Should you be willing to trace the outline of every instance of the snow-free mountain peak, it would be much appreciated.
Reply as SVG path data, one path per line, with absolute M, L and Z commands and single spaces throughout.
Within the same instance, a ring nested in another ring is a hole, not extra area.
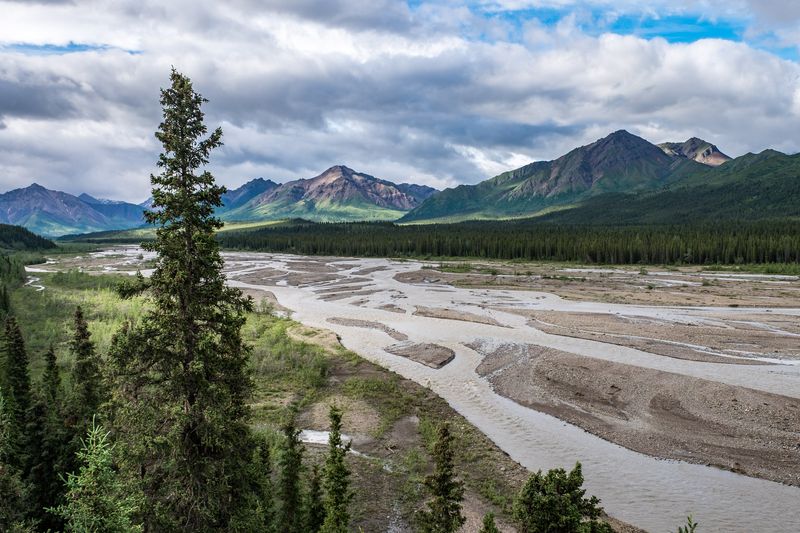
M 248 220 L 294 218 L 299 217 L 315 220 L 329 221 L 342 220 L 394 220 L 415 207 L 436 191 L 432 188 L 420 185 L 398 185 L 355 170 L 340 163 L 329 168 L 313 178 L 288 181 L 253 198 L 242 206 L 223 215 L 226 220 Z
M 693 137 L 684 142 L 672 142 L 662 143 L 657 146 L 670 156 L 686 158 L 706 165 L 716 167 L 732 159 L 722 152 L 714 145 L 702 139 Z

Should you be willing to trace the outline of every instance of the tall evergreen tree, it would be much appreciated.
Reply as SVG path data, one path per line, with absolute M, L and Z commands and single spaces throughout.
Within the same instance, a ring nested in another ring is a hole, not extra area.
M 65 474 L 78 469 L 77 459 L 85 437 L 90 429 L 95 416 L 99 415 L 100 406 L 105 399 L 103 379 L 101 373 L 101 361 L 95 349 L 82 308 L 77 306 L 73 315 L 73 331 L 69 346 L 74 361 L 71 376 L 71 388 L 64 407 L 65 430 L 63 436 L 64 444 L 61 456 L 61 468 Z
M 5 326 L 5 384 L 7 409 L 10 415 L 11 433 L 11 451 L 9 455 L 9 463 L 25 471 L 26 467 L 28 438 L 31 404 L 31 388 L 27 354 L 21 331 L 15 317 L 8 317 Z
M 305 526 L 304 531 L 308 533 L 317 533 L 323 525 L 326 515 L 326 509 L 323 500 L 320 471 L 318 465 L 313 465 L 307 493 L 305 499 Z
M 101 371 L 101 363 L 95 351 L 95 346 L 81 307 L 77 306 L 74 315 L 74 330 L 70 345 L 70 349 L 74 359 L 74 366 L 72 376 L 72 414 L 75 418 L 74 423 L 78 429 L 79 439 L 84 436 L 92 418 L 98 414 L 99 408 L 103 400 L 103 385 Z
M 4 316 L 10 312 L 10 300 L 8 292 L 7 286 L 0 281 L 0 317 Z
M 342 412 L 335 406 L 331 406 L 329 414 L 330 423 L 329 444 L 329 449 L 324 471 L 325 503 L 325 519 L 321 532 L 328 533 L 347 533 L 350 519 L 348 506 L 353 496 L 349 484 L 350 473 L 345 461 L 346 455 L 350 449 L 351 443 L 343 443 L 341 434 L 342 424 Z
M 64 424 L 60 374 L 55 353 L 51 345 L 45 357 L 46 365 L 38 391 L 33 409 L 33 430 L 31 442 L 31 466 L 27 478 L 31 487 L 31 503 L 40 529 L 56 531 L 63 529 L 63 523 L 59 517 L 43 510 L 47 508 L 55 507 L 65 490 L 60 478 L 74 461 L 66 461 L 64 456 L 69 450 Z
M 147 500 L 146 529 L 179 529 L 199 532 L 226 529 L 240 501 L 233 497 L 246 481 L 246 470 L 251 457 L 247 403 L 252 387 L 247 368 L 248 351 L 240 336 L 246 313 L 253 305 L 238 289 L 226 287 L 222 260 L 214 233 L 222 223 L 212 215 L 226 189 L 216 185 L 210 172 L 199 170 L 208 163 L 211 150 L 221 145 L 221 129 L 208 135 L 201 106 L 206 100 L 194 91 L 191 80 L 173 69 L 170 86 L 160 92 L 164 118 L 155 135 L 164 147 L 157 163 L 162 173 L 151 176 L 154 210 L 144 213 L 149 222 L 157 225 L 155 240 L 143 247 L 157 253 L 156 266 L 148 284 L 139 283 L 139 290 L 149 285 L 150 311 L 117 338 L 112 349 L 117 400 L 111 409 L 133 471 L 138 472 Z
M 279 475 L 278 482 L 278 491 L 280 502 L 277 521 L 284 533 L 303 533 L 302 499 L 301 486 L 300 482 L 303 468 L 302 459 L 304 448 L 299 439 L 300 430 L 296 429 L 294 415 L 287 418 L 282 427 L 283 437 L 280 452 L 278 456 Z
M 261 533 L 276 533 L 274 491 L 272 480 L 272 468 L 269 442 L 262 440 L 254 445 L 247 475 L 249 483 L 242 486 L 242 492 L 234 497 L 247 502 L 237 508 L 237 513 L 232 518 L 228 528 L 232 532 L 248 533 L 252 531 L 257 531 Z
M 425 484 L 431 494 L 431 498 L 428 503 L 428 509 L 421 514 L 421 530 L 426 533 L 452 533 L 458 530 L 465 522 L 465 518 L 461 513 L 464 490 L 463 483 L 456 479 L 452 447 L 453 438 L 450 432 L 448 423 L 443 423 L 439 427 L 433 454 L 435 463 L 434 472 L 426 478 Z
M 25 522 L 26 506 L 28 499 L 28 486 L 22 481 L 19 469 L 9 463 L 14 457 L 17 447 L 14 441 L 16 437 L 15 425 L 12 414 L 2 388 L 0 388 L 0 531 L 16 532 L 28 529 Z
M 45 369 L 42 378 L 42 384 L 41 388 L 42 394 L 46 401 L 51 405 L 55 405 L 61 402 L 61 377 L 56 355 L 53 347 L 51 344 L 45 356 Z
M 133 517 L 137 512 L 139 500 L 119 478 L 113 463 L 113 447 L 109 441 L 109 433 L 103 430 L 102 426 L 95 425 L 93 421 L 83 447 L 78 453 L 78 459 L 81 466 L 77 473 L 70 473 L 66 481 L 67 491 L 66 503 L 50 511 L 66 520 L 66 532 L 85 533 L 95 532 L 122 533 L 134 533 L 142 531 L 142 527 L 134 522 Z

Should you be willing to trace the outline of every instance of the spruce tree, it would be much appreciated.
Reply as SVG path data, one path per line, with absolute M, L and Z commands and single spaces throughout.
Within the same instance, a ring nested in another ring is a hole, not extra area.
M 282 427 L 283 438 L 278 459 L 279 474 L 278 483 L 278 492 L 280 500 L 277 522 L 285 533 L 303 533 L 302 499 L 301 486 L 300 482 L 303 468 L 302 459 L 304 448 L 299 439 L 300 430 L 296 428 L 293 414 L 287 418 Z
M 57 359 L 53 346 L 51 344 L 45 356 L 45 369 L 42 378 L 42 384 L 41 388 L 42 394 L 47 403 L 51 405 L 59 405 L 61 398 L 61 381 L 60 370 L 58 366 Z
M 331 406 L 329 414 L 330 423 L 329 444 L 329 449 L 324 471 L 325 503 L 325 519 L 322 529 L 323 533 L 344 533 L 348 531 L 350 517 L 348 511 L 348 506 L 353 496 L 349 484 L 350 473 L 345 461 L 346 455 L 350 449 L 351 444 L 342 442 L 341 430 L 342 426 L 342 412 L 335 406 Z
M 100 405 L 105 401 L 103 378 L 101 374 L 101 361 L 95 350 L 95 346 L 81 307 L 77 306 L 73 315 L 73 331 L 69 346 L 73 361 L 71 376 L 71 388 L 64 407 L 65 429 L 64 438 L 65 442 L 62 457 L 62 469 L 67 473 L 78 469 L 77 458 L 83 444 L 83 440 L 90 428 L 95 416 L 99 415 Z
M 514 502 L 513 513 L 518 525 L 520 533 L 612 533 L 612 529 L 608 524 L 599 520 L 602 510 L 596 497 L 584 498 L 586 490 L 582 488 L 584 480 L 580 463 L 576 463 L 575 469 L 568 473 L 562 468 L 549 470 L 545 475 L 540 471 L 531 475 Z
M 5 372 L 6 408 L 10 416 L 11 431 L 9 461 L 12 465 L 25 471 L 27 466 L 26 462 L 28 458 L 29 430 L 31 403 L 31 388 L 27 354 L 23 338 L 18 323 L 14 317 L 8 317 L 5 326 Z
M 257 501 L 257 515 L 259 518 L 259 530 L 265 533 L 269 533 L 277 530 L 275 526 L 274 491 L 272 480 L 272 466 L 269 443 L 265 442 L 261 442 L 253 452 L 253 472 L 251 476 L 256 482 L 255 496 Z M 244 511 L 250 513 L 250 509 L 245 508 Z
M 434 472 L 425 479 L 425 484 L 432 496 L 428 503 L 428 509 L 421 514 L 421 530 L 426 533 L 452 533 L 458 530 L 465 522 L 465 518 L 461 512 L 461 503 L 463 499 L 464 491 L 463 483 L 456 479 L 452 446 L 453 437 L 450 432 L 448 423 L 443 423 L 439 427 L 433 453 L 435 463 Z
M 70 350 L 74 358 L 74 364 L 72 376 L 72 414 L 79 438 L 84 436 L 92 418 L 98 414 L 99 408 L 103 400 L 103 387 L 101 371 L 101 363 L 95 351 L 95 346 L 81 307 L 77 306 L 74 315 L 74 330 L 70 345 Z
M 46 366 L 39 385 L 33 410 L 33 430 L 31 442 L 31 466 L 27 478 L 31 487 L 31 501 L 40 529 L 58 531 L 64 528 L 60 518 L 43 510 L 56 506 L 64 491 L 63 483 L 60 478 L 74 461 L 66 461 L 64 456 L 68 451 L 68 436 L 65 431 L 60 382 L 60 374 L 54 350 L 51 346 L 45 357 Z
M 5 284 L 0 283 L 0 317 L 7 315 L 10 311 L 10 299 L 8 294 L 8 290 Z
M 481 528 L 479 533 L 500 533 L 500 532 L 495 523 L 494 514 L 490 512 L 484 515 Z
M 10 407 L 4 395 L 4 391 L 0 387 L 0 531 L 7 532 L 25 531 L 29 525 L 25 523 L 29 496 L 28 491 L 28 486 L 22 481 L 19 469 L 9 463 L 13 459 L 17 447 L 14 441 L 16 437 L 15 425 Z
M 137 472 L 147 499 L 145 520 L 147 529 L 206 531 L 225 529 L 245 499 L 234 498 L 248 481 L 246 473 L 251 456 L 247 403 L 252 386 L 247 367 L 248 351 L 239 333 L 252 304 L 238 289 L 226 287 L 222 270 L 223 264 L 215 234 L 222 224 L 214 215 L 225 189 L 215 184 L 213 175 L 200 169 L 208 163 L 211 150 L 221 145 L 221 129 L 208 135 L 201 106 L 206 100 L 194 91 L 191 80 L 173 69 L 170 86 L 160 92 L 164 118 L 155 135 L 164 147 L 157 163 L 162 172 L 151 177 L 154 210 L 144 213 L 147 221 L 157 226 L 155 240 L 142 246 L 157 253 L 156 265 L 149 283 L 140 283 L 136 289 L 148 288 L 151 309 L 136 323 L 121 331 L 112 346 L 116 399 L 111 408 L 129 463 L 129 472 Z
M 94 532 L 123 533 L 133 533 L 142 531 L 142 527 L 134 522 L 133 518 L 137 512 L 140 502 L 130 488 L 119 479 L 113 463 L 113 447 L 109 440 L 109 433 L 105 431 L 93 421 L 83 447 L 78 453 L 79 471 L 68 475 L 66 482 L 67 492 L 66 503 L 50 511 L 64 519 L 67 532 L 83 533 Z
M 246 533 L 257 531 L 261 533 L 276 533 L 274 502 L 274 489 L 272 481 L 272 469 L 269 442 L 255 440 L 247 475 L 249 483 L 243 486 L 240 494 L 233 496 L 247 503 L 237 507 L 237 512 L 231 519 L 229 526 L 229 531 Z
M 318 465 L 313 465 L 307 493 L 305 499 L 305 526 L 304 531 L 308 533 L 317 533 L 322 527 L 326 517 L 326 509 L 323 500 L 323 496 L 321 484 L 321 475 Z

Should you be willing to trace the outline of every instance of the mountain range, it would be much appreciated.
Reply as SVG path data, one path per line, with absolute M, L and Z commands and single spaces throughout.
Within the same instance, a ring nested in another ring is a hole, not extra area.
M 217 210 L 217 215 L 226 221 L 276 220 L 299 217 L 316 221 L 395 220 L 438 191 L 430 187 L 406 183 L 396 184 L 338 165 L 311 179 L 300 179 L 280 184 L 261 178 L 256 178 L 235 189 L 227 191 L 222 198 L 224 205 Z M 97 198 L 84 193 L 77 196 L 58 191 L 53 191 L 35 183 L 30 186 L 0 194 L 0 223 L 19 225 L 40 234 L 53 237 L 73 234 L 135 228 L 144 225 L 143 211 L 152 208 L 152 197 L 139 204 Z
M 309 220 L 325 222 L 375 220 L 396 220 L 438 191 L 430 187 L 405 183 L 397 184 L 355 171 L 345 166 L 337 165 L 310 179 L 300 179 L 279 185 L 272 183 L 259 194 L 236 206 L 232 205 L 219 215 L 225 220 L 276 220 L 290 218 L 303 218 Z
M 800 218 L 800 154 L 789 155 L 773 150 L 751 153 L 732 159 L 709 142 L 696 138 L 680 143 L 653 144 L 622 129 L 591 144 L 578 148 L 555 160 L 534 163 L 500 175 L 475 185 L 465 185 L 443 191 L 404 216 L 399 222 L 415 223 L 454 222 L 464 220 L 510 218 L 532 218 L 541 222 L 564 224 L 624 225 L 675 224 L 695 222 L 741 221 Z
M 0 223 L 19 225 L 41 235 L 54 236 L 91 231 L 101 231 L 109 229 L 134 227 L 143 223 L 142 214 L 144 208 L 130 203 L 99 200 L 87 195 L 77 197 L 67 193 L 50 190 L 35 183 L 25 188 L 16 189 L 0 195 Z
M 788 155 L 772 150 L 731 159 L 711 143 L 698 138 L 655 145 L 622 129 L 583 147 L 579 147 L 552 161 L 538 161 L 504 173 L 474 185 L 462 185 L 439 192 L 425 185 L 397 184 L 337 164 L 315 177 L 281 183 L 258 178 L 226 193 L 216 215 L 228 222 L 279 220 L 297 218 L 324 222 L 378 220 L 406 223 L 442 223 L 485 219 L 534 218 L 550 222 L 577 224 L 626 224 L 673 223 L 702 220 L 800 217 L 800 155 Z M 34 185 L 0 194 L 0 223 L 17 224 L 46 236 L 135 228 L 143 224 L 143 210 L 151 208 L 151 199 L 139 204 L 94 198 L 86 193 L 76 196 Z
M 657 146 L 624 130 L 620 130 L 588 145 L 577 148 L 552 161 L 539 161 L 499 175 L 475 185 L 463 185 L 443 191 L 403 217 L 400 222 L 414 222 L 429 221 L 454 222 L 463 220 L 531 217 L 578 204 L 589 198 L 608 193 L 636 193 L 660 190 L 722 164 L 730 159 L 713 145 L 699 139 L 693 138 L 683 143 L 667 143 Z

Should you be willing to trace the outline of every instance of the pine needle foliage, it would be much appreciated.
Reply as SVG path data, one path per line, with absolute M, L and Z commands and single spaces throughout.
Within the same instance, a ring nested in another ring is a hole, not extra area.
M 103 380 L 101 373 L 102 363 L 95 349 L 82 308 L 78 306 L 75 310 L 73 324 L 74 329 L 72 338 L 70 342 L 70 350 L 74 359 L 74 365 L 72 375 L 72 394 L 70 404 L 70 417 L 76 433 L 76 439 L 82 439 L 89 428 L 93 417 L 98 414 L 100 406 L 104 399 Z
M 28 357 L 20 328 L 16 320 L 12 315 L 6 319 L 5 328 L 5 372 L 3 386 L 5 393 L 6 409 L 9 415 L 10 430 L 11 435 L 9 442 L 10 449 L 8 463 L 24 470 L 26 466 L 28 442 L 26 436 L 29 429 L 30 413 L 32 405 L 30 376 L 28 365 Z
M 137 513 L 139 501 L 118 477 L 113 464 L 113 448 L 107 432 L 93 421 L 83 447 L 77 455 L 80 466 L 79 472 L 69 474 L 66 483 L 67 489 L 66 502 L 51 511 L 65 520 L 65 532 L 86 533 L 136 533 L 142 531 L 141 525 L 135 524 L 132 517 Z
M 285 533 L 303 533 L 303 524 L 301 478 L 303 470 L 302 460 L 304 449 L 299 437 L 301 431 L 296 428 L 294 415 L 292 413 L 287 419 L 282 426 L 283 439 L 280 448 L 278 458 L 279 475 L 278 482 L 278 493 L 280 501 L 277 522 Z
M 61 377 L 55 352 L 51 345 L 45 356 L 45 368 L 35 395 L 35 401 L 32 411 L 30 457 L 30 468 L 26 476 L 31 488 L 30 509 L 38 522 L 40 530 L 62 531 L 64 525 L 59 517 L 44 510 L 57 506 L 64 493 L 64 486 L 61 476 L 71 466 L 75 464 L 75 459 L 66 457 L 70 450 L 69 441 L 70 434 L 64 424 L 63 394 L 61 390 Z
M 329 442 L 329 449 L 324 471 L 325 503 L 325 519 L 321 531 L 325 533 L 347 533 L 349 526 L 350 518 L 348 507 L 353 496 L 350 486 L 350 472 L 345 462 L 346 456 L 351 446 L 351 442 L 343 443 L 342 436 L 342 412 L 337 406 L 331 406 L 329 414 L 330 423 Z
M 22 481 L 19 469 L 8 463 L 13 459 L 16 452 L 15 440 L 16 436 L 14 420 L 2 388 L 0 386 L 0 531 L 19 532 L 27 530 L 25 511 L 28 498 L 28 486 Z
M 452 445 L 453 438 L 448 424 L 444 423 L 439 426 L 433 453 L 435 463 L 434 472 L 425 479 L 425 484 L 431 496 L 427 509 L 421 514 L 421 531 L 425 533 L 452 533 L 458 530 L 465 522 L 465 518 L 462 514 L 462 504 L 464 493 L 464 484 L 456 478 Z
M 121 436 L 130 472 L 137 472 L 146 498 L 145 527 L 149 530 L 183 530 L 201 532 L 227 529 L 239 506 L 251 500 L 237 497 L 243 490 L 251 457 L 248 402 L 252 386 L 247 364 L 249 353 L 240 332 L 252 302 L 237 289 L 226 287 L 221 255 L 214 234 L 221 225 L 213 210 L 221 205 L 225 188 L 215 184 L 213 175 L 202 168 L 208 163 L 211 151 L 222 145 L 220 128 L 208 134 L 201 106 L 207 101 L 195 91 L 189 78 L 173 69 L 169 87 L 160 91 L 163 119 L 155 135 L 164 147 L 158 160 L 159 174 L 151 177 L 154 210 L 144 213 L 148 222 L 156 225 L 156 239 L 143 246 L 158 255 L 150 283 L 140 283 L 122 292 L 126 295 L 145 290 L 151 305 L 138 323 L 127 326 L 116 338 L 111 351 L 116 386 L 115 429 Z
M 520 533 L 613 533 L 611 527 L 606 523 L 599 520 L 603 510 L 599 505 L 599 499 L 594 496 L 585 499 L 586 490 L 582 488 L 584 480 L 580 463 L 576 463 L 574 469 L 568 473 L 562 468 L 549 470 L 545 475 L 540 471 L 531 475 L 514 502 L 513 513 L 518 525 Z
M 321 474 L 318 465 L 313 465 L 305 499 L 305 531 L 308 533 L 315 533 L 319 532 L 323 525 L 326 516 L 326 512 L 323 498 Z

